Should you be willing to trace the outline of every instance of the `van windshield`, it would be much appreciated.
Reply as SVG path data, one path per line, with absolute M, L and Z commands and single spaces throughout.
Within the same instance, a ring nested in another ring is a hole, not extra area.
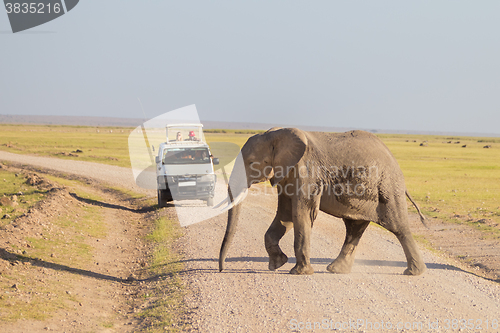
M 169 148 L 164 151 L 163 164 L 203 164 L 210 163 L 209 153 L 207 148 Z

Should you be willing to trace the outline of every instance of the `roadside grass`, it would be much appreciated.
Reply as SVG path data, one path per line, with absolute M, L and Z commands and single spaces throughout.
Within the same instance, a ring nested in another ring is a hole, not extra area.
M 151 244 L 154 250 L 150 258 L 150 262 L 144 273 L 158 281 L 153 288 L 143 292 L 142 297 L 147 300 L 149 305 L 136 315 L 143 320 L 144 332 L 176 332 L 182 330 L 182 326 L 177 326 L 179 316 L 183 314 L 184 306 L 182 302 L 185 291 L 181 279 L 178 274 L 183 268 L 180 255 L 172 249 L 172 245 L 175 240 L 181 236 L 182 232 L 178 224 L 164 216 L 158 216 L 154 221 L 154 227 L 150 234 L 146 235 L 146 241 Z
M 78 223 L 69 219 L 61 222 L 64 227 L 70 227 L 74 228 L 74 231 L 81 234 L 84 233 L 90 237 L 101 238 L 106 236 L 106 228 L 103 219 L 103 217 L 98 207 L 94 206 L 82 206 L 80 208 L 80 212 L 75 214 L 77 217 L 81 217 L 84 221 L 94 221 L 97 223 Z M 46 178 L 61 185 L 64 185 L 71 188 L 71 192 L 84 199 L 95 201 L 103 201 L 103 198 L 97 195 L 78 189 L 88 185 L 79 180 L 62 178 L 57 176 L 44 174 L 44 178 Z M 112 190 L 116 190 L 113 187 Z
M 500 238 L 500 143 L 500 139 L 494 138 L 448 137 L 440 136 L 379 135 L 392 152 L 398 161 L 404 173 L 407 187 L 409 191 L 427 216 L 439 218 L 449 222 L 458 223 L 465 223 L 477 229 L 485 232 L 488 237 Z M 482 148 L 487 144 L 493 147 L 488 149 Z M 428 146 L 419 146 L 424 140 Z
M 48 174 L 44 174 L 43 177 L 49 180 L 59 184 L 62 185 L 69 187 L 73 187 L 79 185 L 85 185 L 84 182 L 78 180 L 72 179 L 68 179 L 71 177 L 66 175 L 58 176 Z M 67 177 L 68 178 L 63 178 L 63 177 Z
M 84 181 L 77 179 L 73 179 L 73 177 L 69 175 L 64 175 L 61 177 L 53 175 L 44 174 L 44 178 L 48 179 L 71 188 L 73 192 L 82 198 L 96 201 L 103 200 L 99 196 L 91 195 L 85 192 L 78 191 L 75 187 L 80 186 L 88 186 Z M 130 199 L 144 199 L 148 196 L 120 187 L 116 186 L 105 185 L 106 190 L 114 192 L 124 196 Z M 61 178 L 66 177 L 68 178 Z
M 143 199 L 147 197 L 145 194 L 140 194 L 136 192 L 120 187 L 116 186 L 109 186 L 108 188 L 113 191 L 117 192 L 128 197 L 132 199 Z
M 16 218 L 23 214 L 32 206 L 44 198 L 47 191 L 41 190 L 34 186 L 28 184 L 26 176 L 20 173 L 10 172 L 0 168 L 0 227 L 4 226 L 12 222 Z
M 33 231 L 27 232 L 22 239 L 12 242 L 6 251 L 15 254 L 14 258 L 7 259 L 10 264 L 8 269 L 2 272 L 0 276 L 0 321 L 15 321 L 21 319 L 45 320 L 58 310 L 77 311 L 79 299 L 70 292 L 81 281 L 81 276 L 63 270 L 50 268 L 55 265 L 77 269 L 85 269 L 92 262 L 93 248 L 88 242 L 90 237 L 104 237 L 106 233 L 103 216 L 98 207 L 90 206 L 77 206 L 69 208 L 61 204 L 63 208 L 56 211 L 47 211 L 48 217 L 36 216 L 41 227 Z M 83 190 L 79 190 L 81 197 L 96 198 Z M 42 278 L 38 278 L 42 272 Z

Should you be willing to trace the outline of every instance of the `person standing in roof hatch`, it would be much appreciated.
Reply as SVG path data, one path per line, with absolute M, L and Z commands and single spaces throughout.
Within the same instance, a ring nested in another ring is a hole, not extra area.
M 195 135 L 194 131 L 190 131 L 189 134 L 189 140 L 192 141 L 198 141 L 198 140 Z

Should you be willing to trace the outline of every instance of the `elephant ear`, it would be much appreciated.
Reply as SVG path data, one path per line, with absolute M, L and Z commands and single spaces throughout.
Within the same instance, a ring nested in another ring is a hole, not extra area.
M 267 132 L 272 138 L 272 144 L 273 150 L 272 159 L 272 163 L 274 174 L 270 181 L 273 187 L 274 186 L 286 177 L 291 169 L 298 163 L 303 156 L 306 150 L 308 141 L 304 132 L 300 130 L 292 128 L 285 128 L 283 129 L 272 129 Z

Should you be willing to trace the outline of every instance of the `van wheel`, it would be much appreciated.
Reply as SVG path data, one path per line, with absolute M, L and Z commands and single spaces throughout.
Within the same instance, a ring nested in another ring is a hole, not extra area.
M 207 199 L 207 206 L 212 207 L 214 204 L 214 199 L 215 198 L 211 197 Z
M 167 191 L 165 190 L 160 190 L 160 188 L 157 192 L 158 200 L 158 207 L 161 208 L 166 207 L 167 199 Z
M 166 202 L 170 202 L 173 201 L 173 198 L 170 190 L 167 186 L 167 188 L 164 192 L 164 198 Z

